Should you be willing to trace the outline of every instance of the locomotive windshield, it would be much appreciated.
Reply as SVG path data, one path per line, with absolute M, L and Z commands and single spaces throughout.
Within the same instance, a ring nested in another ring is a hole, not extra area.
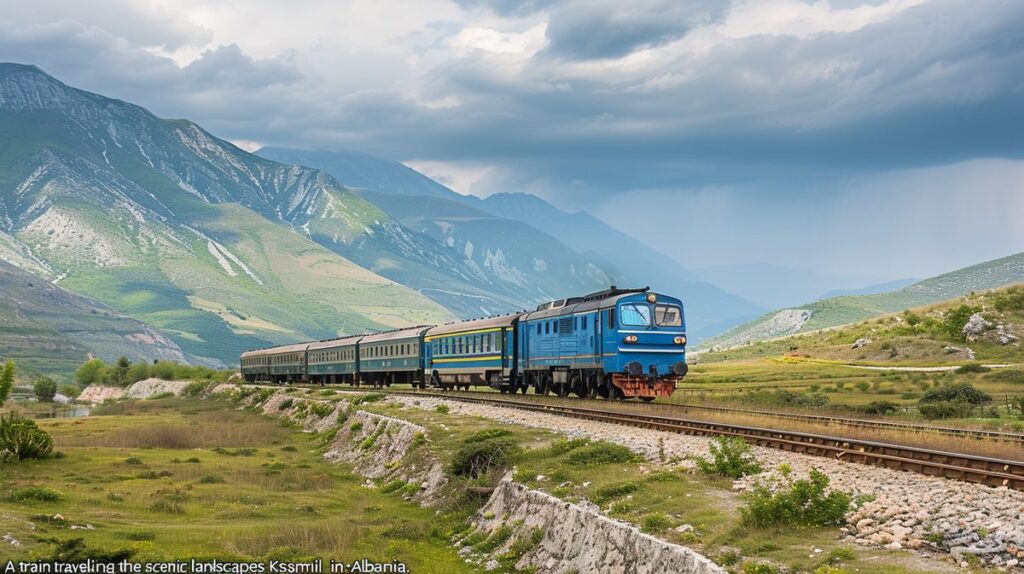
M 625 326 L 651 326 L 650 308 L 645 304 L 625 304 L 621 306 L 621 324 Z
M 655 308 L 655 317 L 656 325 L 664 327 L 669 326 L 682 326 L 682 318 L 680 308 L 674 305 L 658 304 Z

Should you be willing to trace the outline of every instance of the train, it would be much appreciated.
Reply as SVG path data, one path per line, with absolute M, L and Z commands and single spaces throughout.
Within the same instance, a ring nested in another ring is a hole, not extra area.
M 533 393 L 593 398 L 650 400 L 670 396 L 687 372 L 684 308 L 680 299 L 642 288 L 622 289 L 612 286 L 607 290 L 543 303 L 533 310 L 437 325 L 422 325 L 383 332 L 251 350 L 240 355 L 241 373 L 247 382 L 369 385 L 377 388 L 406 383 L 415 388 L 467 390 L 475 386 L 487 386 L 504 393 Z

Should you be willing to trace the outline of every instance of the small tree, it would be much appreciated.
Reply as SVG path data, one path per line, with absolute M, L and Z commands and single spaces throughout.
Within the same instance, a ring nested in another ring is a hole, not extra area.
M 125 386 L 128 381 L 128 374 L 131 364 L 127 357 L 121 356 L 117 361 L 112 373 L 112 383 L 116 386 Z
M 149 378 L 150 369 L 148 363 L 144 360 L 140 360 L 140 361 L 131 365 L 128 370 L 127 375 L 127 383 L 130 384 Z
M 104 382 L 108 368 L 106 364 L 101 359 L 91 359 L 83 364 L 77 371 L 75 377 L 76 381 L 80 386 L 85 387 L 94 384 L 100 384 Z
M 12 361 L 7 361 L 0 370 L 0 407 L 4 404 L 8 398 L 13 388 L 15 363 Z
M 709 448 L 711 455 L 710 459 L 698 456 L 692 457 L 698 469 L 706 474 L 729 477 L 735 479 L 761 472 L 762 468 L 754 456 L 752 447 L 740 437 L 726 437 L 720 436 L 714 438 Z
M 57 384 L 54 380 L 44 376 L 40 376 L 33 382 L 33 390 L 38 401 L 43 402 L 53 402 L 55 396 L 57 391 Z

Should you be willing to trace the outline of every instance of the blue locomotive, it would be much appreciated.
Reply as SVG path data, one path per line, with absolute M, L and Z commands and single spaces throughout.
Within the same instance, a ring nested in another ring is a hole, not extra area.
M 583 296 L 549 302 L 532 311 L 433 326 L 422 326 L 372 334 L 248 351 L 241 356 L 242 375 L 248 381 L 368 384 L 381 387 L 402 382 L 420 388 L 468 389 L 472 386 L 488 385 L 505 393 L 528 392 L 586 397 L 655 399 L 670 396 L 687 370 L 685 355 L 686 336 L 683 305 L 679 299 L 642 289 L 613 288 Z

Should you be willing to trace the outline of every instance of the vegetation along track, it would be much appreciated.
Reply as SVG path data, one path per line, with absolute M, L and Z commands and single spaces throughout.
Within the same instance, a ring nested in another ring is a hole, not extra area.
M 752 444 L 810 455 L 826 457 L 998 487 L 1002 486 L 1024 491 L 1024 462 L 1007 460 L 857 439 L 682 418 L 530 401 L 524 402 L 462 394 L 415 391 L 397 391 L 392 394 L 412 396 L 427 396 L 550 414 L 677 433 L 705 436 L 738 436 Z

